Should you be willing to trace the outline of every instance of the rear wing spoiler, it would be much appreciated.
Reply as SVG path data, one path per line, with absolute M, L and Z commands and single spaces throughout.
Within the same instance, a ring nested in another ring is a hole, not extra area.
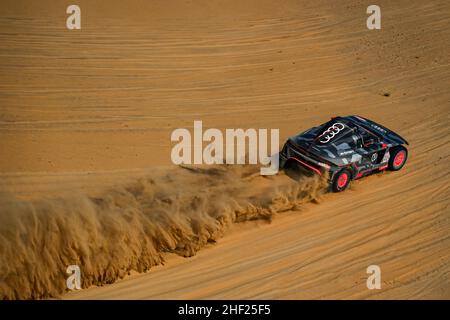
M 408 141 L 396 133 L 389 129 L 371 120 L 364 118 L 360 116 L 350 116 L 351 120 L 374 133 L 384 139 L 394 143 L 400 144 L 404 144 L 409 145 Z

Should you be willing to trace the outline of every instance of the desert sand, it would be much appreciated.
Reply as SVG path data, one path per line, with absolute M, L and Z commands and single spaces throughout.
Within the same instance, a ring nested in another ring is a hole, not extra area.
M 82 29 L 69 31 L 65 27 L 67 1 L 43 1 L 3 0 L 0 6 L 0 298 L 135 299 L 335 299 L 450 299 L 450 211 L 449 207 L 450 103 L 450 3 L 445 0 L 422 1 L 416 0 L 376 1 L 382 11 L 382 30 L 367 30 L 367 3 L 359 1 L 222 1 L 116 1 L 78 1 L 82 14 Z M 298 183 L 283 173 L 271 178 L 258 177 L 253 168 L 232 167 L 184 169 L 170 164 L 171 133 L 175 128 L 191 128 L 195 119 L 212 128 L 280 128 L 280 144 L 288 137 L 335 116 L 357 114 L 375 120 L 404 136 L 409 142 L 409 161 L 401 171 L 380 173 L 351 183 L 349 190 L 339 194 L 323 193 L 323 180 L 303 177 Z M 65 293 L 65 265 L 80 264 L 85 277 L 83 290 Z M 382 269 L 382 289 L 368 291 L 366 268 L 374 263 Z

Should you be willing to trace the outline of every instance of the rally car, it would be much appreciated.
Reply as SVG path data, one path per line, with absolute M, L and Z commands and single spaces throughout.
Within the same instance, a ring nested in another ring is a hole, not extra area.
M 409 143 L 398 134 L 375 122 L 360 116 L 332 117 L 328 122 L 299 134 L 288 139 L 280 153 L 280 167 L 285 168 L 294 164 L 303 168 L 315 174 L 324 175 L 328 171 L 331 190 L 335 192 L 344 191 L 349 185 L 350 181 L 370 174 L 388 169 L 394 171 L 400 170 L 404 165 L 408 156 L 408 151 L 405 146 Z

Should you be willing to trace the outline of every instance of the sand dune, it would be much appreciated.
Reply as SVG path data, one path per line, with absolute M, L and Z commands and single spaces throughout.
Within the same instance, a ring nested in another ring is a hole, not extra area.
M 116 192 L 159 172 L 180 172 L 181 187 L 174 187 L 174 194 L 192 195 L 218 180 L 204 181 L 201 173 L 170 167 L 170 133 L 177 127 L 191 128 L 194 120 L 202 120 L 206 127 L 227 128 L 280 128 L 281 140 L 336 115 L 361 114 L 397 131 L 410 142 L 410 159 L 400 172 L 379 174 L 356 182 L 343 194 L 324 194 L 319 204 L 303 204 L 301 210 L 290 206 L 271 211 L 271 222 L 228 224 L 216 239 L 193 257 L 185 258 L 155 251 L 156 260 L 147 260 L 141 265 L 153 266 L 165 259 L 165 265 L 151 268 L 147 273 L 134 274 L 114 284 L 69 293 L 63 298 L 390 298 L 450 299 L 449 177 L 450 45 L 450 4 L 446 1 L 377 1 L 382 9 L 382 30 L 366 30 L 366 4 L 359 1 L 281 1 L 168 1 L 158 4 L 135 0 L 126 5 L 119 1 L 79 1 L 84 16 L 81 32 L 65 30 L 65 3 L 47 0 L 34 3 L 6 0 L 0 6 L 0 165 L 1 221 L 13 221 L 13 226 L 28 220 L 34 204 L 46 204 L 34 213 L 56 219 L 62 226 L 70 213 L 86 214 L 80 203 Z M 26 245 L 31 233 L 3 223 L 0 227 L 0 297 L 37 297 L 61 293 L 61 280 L 53 281 L 47 276 L 66 277 L 46 256 L 63 256 L 62 264 L 81 256 L 75 239 L 71 246 L 57 241 L 58 231 L 44 234 L 60 245 L 47 247 L 38 241 L 32 244 L 42 247 L 42 256 L 23 262 L 7 259 L 15 248 L 10 240 L 17 236 Z M 234 201 L 256 200 L 260 207 L 268 208 L 278 188 L 292 190 L 297 183 L 282 174 L 272 179 L 256 178 L 243 184 L 230 185 L 240 192 L 227 194 L 227 206 Z M 125 251 L 121 245 L 85 267 L 89 276 L 84 286 L 111 281 L 133 269 L 142 272 L 136 257 L 123 255 L 125 263 L 112 266 L 109 274 L 104 262 Z M 382 290 L 366 290 L 366 268 L 373 263 L 382 268 Z M 143 224 L 118 223 L 114 238 L 133 227 Z M 117 206 L 120 219 L 126 216 L 130 200 Z M 141 249 L 146 240 L 142 234 L 128 247 Z M 11 206 L 22 208 L 24 217 L 15 216 Z M 106 236 L 99 230 L 85 236 Z M 65 228 L 76 239 L 82 235 Z M 226 174 L 227 184 L 236 176 Z M 61 201 L 74 205 L 57 207 Z M 183 180 L 184 175 L 194 176 L 193 180 Z M 45 235 L 34 229 L 39 240 Z M 202 181 L 190 191 L 193 181 Z M 105 246 L 115 246 L 106 240 Z

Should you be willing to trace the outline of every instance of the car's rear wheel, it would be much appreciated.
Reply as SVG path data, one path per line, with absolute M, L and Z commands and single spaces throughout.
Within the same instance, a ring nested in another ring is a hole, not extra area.
M 407 161 L 408 153 L 407 149 L 402 146 L 398 146 L 400 147 L 394 147 L 394 148 L 390 150 L 390 158 L 388 164 L 388 166 L 389 170 L 393 171 L 397 171 L 401 169 Z
M 332 182 L 332 190 L 335 192 L 339 192 L 343 191 L 349 186 L 351 179 L 351 174 L 349 170 L 345 169 L 341 171 L 335 174 L 335 175 Z

